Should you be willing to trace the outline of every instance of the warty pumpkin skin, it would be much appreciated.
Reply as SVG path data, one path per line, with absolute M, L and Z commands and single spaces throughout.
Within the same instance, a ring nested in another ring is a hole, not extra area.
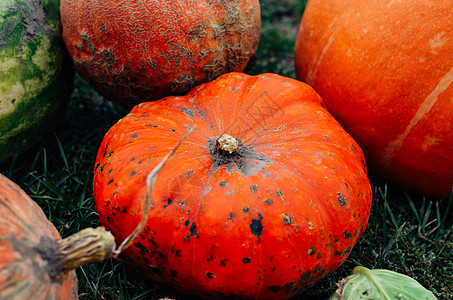
M 257 48 L 260 35 L 260 8 L 258 0 L 223 0 L 211 1 L 159 0 L 131 1 L 125 2 L 114 0 L 97 1 L 89 0 L 61 0 L 61 16 L 63 28 L 63 38 L 79 74 L 86 80 L 101 94 L 109 99 L 130 107 L 141 102 L 159 99 L 165 96 L 186 93 L 192 88 L 201 83 L 209 81 L 224 73 L 244 70 Z
M 112 127 L 105 136 L 96 158 L 93 193 L 101 223 L 113 233 L 119 241 L 130 233 L 141 216 L 141 206 L 146 194 L 146 175 L 189 128 L 197 127 L 158 175 L 152 195 L 154 204 L 143 232 L 125 252 L 123 258 L 142 269 L 153 280 L 179 292 L 205 298 L 258 299 L 286 299 L 309 287 L 341 265 L 365 229 L 369 217 L 372 194 L 361 149 L 326 110 L 321 99 L 312 88 L 301 82 L 273 74 L 250 76 L 239 73 L 228 73 L 211 82 L 200 85 L 185 96 L 168 97 L 159 101 L 142 103 L 134 107 L 131 112 Z M 218 140 L 224 133 L 235 139 Z
M 296 71 L 298 78 L 310 84 L 321 96 L 332 114 L 361 146 L 371 170 L 387 179 L 432 196 L 449 197 L 453 184 L 453 28 L 453 2 L 448 0 L 360 1 L 310 0 L 307 6 L 302 19 L 296 42 L 295 55 Z
M 19 300 L 28 299 L 46 300 L 51 299 L 77 299 L 77 279 L 74 271 L 65 274 L 49 267 L 48 260 L 56 253 L 48 252 L 61 237 L 53 225 L 47 218 L 39 206 L 18 186 L 0 173 L 0 299 L 15 299 Z

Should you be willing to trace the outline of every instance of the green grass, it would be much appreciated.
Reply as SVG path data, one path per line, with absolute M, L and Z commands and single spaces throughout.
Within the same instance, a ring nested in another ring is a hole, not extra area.
M 100 97 L 83 81 L 77 77 L 75 89 L 65 117 L 52 133 L 40 142 L 38 146 L 0 166 L 0 171 L 17 183 L 37 202 L 64 237 L 86 227 L 99 225 L 92 196 L 92 174 L 96 153 L 104 134 L 115 122 L 126 114 L 127 110 Z M 453 247 L 451 202 L 426 197 L 409 192 L 371 176 L 374 193 L 374 198 L 370 220 L 366 231 L 342 267 L 296 299 L 324 299 L 335 291 L 335 282 L 349 274 L 357 264 L 370 268 L 385 268 L 411 276 L 431 291 L 440 299 L 452 299 L 453 289 Z M 261 42 L 257 54 L 257 64 L 249 73 L 273 72 L 294 78 L 293 51 L 295 38 L 305 2 L 286 0 L 262 0 L 261 4 L 263 17 Z M 86 265 L 77 270 L 80 299 L 157 299 L 171 295 L 154 287 L 153 283 L 134 273 L 122 261 L 109 259 L 105 262 Z

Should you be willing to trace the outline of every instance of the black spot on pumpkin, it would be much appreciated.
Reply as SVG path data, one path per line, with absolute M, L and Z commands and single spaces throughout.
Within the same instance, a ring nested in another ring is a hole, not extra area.
M 110 185 L 112 183 L 113 183 L 114 180 L 112 179 L 110 179 L 107 184 Z
M 146 227 L 142 230 L 142 233 L 147 234 L 149 234 L 151 230 L 152 229 L 148 226 L 144 226 Z
M 133 245 L 137 248 L 139 249 L 139 252 L 141 255 L 145 255 L 146 252 L 148 252 L 148 250 L 144 245 L 139 242 L 135 242 Z
M 357 151 L 356 147 L 352 144 L 351 143 L 350 148 L 352 151 L 352 152 L 356 153 Z
M 131 170 L 133 171 L 130 171 L 129 175 L 132 176 L 134 176 L 137 172 L 135 170 Z
M 258 213 L 258 217 L 261 221 L 263 219 L 263 215 L 260 213 Z
M 169 199 L 168 197 L 167 202 L 168 205 L 172 205 L 173 203 L 173 201 L 170 197 Z
M 337 196 L 339 202 L 342 207 L 347 205 L 347 200 L 345 196 L 340 193 L 338 193 Z
M 215 275 L 214 274 L 210 272 L 206 272 L 205 276 L 206 274 L 206 278 L 211 279 L 215 277 Z
M 272 292 L 276 293 L 277 292 L 282 288 L 278 286 L 269 286 L 268 289 Z
M 292 223 L 293 218 L 289 215 L 288 214 L 284 214 L 282 215 L 283 219 L 283 222 L 288 225 L 291 225 Z
M 170 275 L 174 278 L 178 277 L 177 276 L 177 271 L 175 270 L 170 270 Z
M 132 134 L 132 138 L 136 139 L 137 137 L 138 139 L 138 134 L 134 134 L 133 136 Z
M 350 247 L 347 248 L 344 252 L 338 251 L 336 251 L 335 255 L 338 256 L 340 256 L 340 259 L 343 259 L 344 256 L 348 254 L 349 254 L 352 249 L 351 245 Z
M 99 171 L 101 174 L 103 172 L 104 168 L 106 165 L 106 163 L 104 163 L 104 164 L 100 166 Z
M 258 189 L 258 185 L 256 184 L 252 184 L 250 187 L 250 188 L 252 192 L 256 192 Z
M 352 236 L 352 234 L 346 230 L 343 232 L 343 235 L 346 240 L 347 239 L 351 238 Z
M 247 263 L 247 264 L 251 262 L 251 261 L 250 257 L 245 257 L 247 258 L 243 258 L 242 262 L 243 260 L 243 263 Z
M 184 224 L 187 228 L 190 224 L 190 223 L 189 219 L 187 219 Z
M 249 213 L 250 212 L 250 208 L 248 207 L 243 207 L 242 210 L 243 213 Z
M 320 259 L 321 259 L 322 256 L 320 252 L 317 253 L 317 258 Z
M 107 154 L 107 157 L 110 157 L 114 152 L 115 151 L 111 151 L 111 152 Z
M 223 259 L 219 261 L 219 265 L 225 267 L 226 265 L 227 259 Z
M 196 229 L 196 225 L 194 221 L 190 227 L 190 232 L 191 236 L 195 236 L 197 234 Z
M 220 182 L 220 187 L 222 187 L 222 188 L 226 186 L 227 183 L 225 181 L 221 181 L 223 182 Z
M 234 221 L 234 218 L 237 216 L 232 212 L 231 212 L 228 218 L 230 220 Z
M 174 252 L 176 257 L 182 257 L 182 250 L 178 249 L 177 248 Z
M 264 204 L 268 205 L 272 205 L 273 204 L 273 200 L 269 198 L 265 200 L 264 203 Z
M 259 238 L 260 238 L 263 230 L 263 227 L 261 223 L 261 220 L 253 219 L 250 225 L 250 227 L 251 233 Z
M 308 250 L 308 254 L 310 255 L 314 255 L 316 253 L 316 249 L 314 245 L 313 247 L 312 247 Z

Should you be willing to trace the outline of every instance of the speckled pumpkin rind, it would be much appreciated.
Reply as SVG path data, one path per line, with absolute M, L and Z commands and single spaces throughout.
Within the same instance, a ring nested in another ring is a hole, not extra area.
M 160 101 L 141 103 L 111 128 L 104 138 L 96 159 L 94 179 L 94 196 L 101 223 L 112 231 L 119 242 L 134 229 L 139 221 L 146 192 L 146 176 L 177 143 L 190 127 L 197 126 L 159 173 L 152 194 L 154 204 L 144 231 L 124 254 L 123 258 L 139 266 L 152 279 L 181 293 L 196 295 L 203 298 L 261 299 L 286 299 L 309 287 L 340 266 L 364 231 L 369 217 L 372 194 L 361 149 L 326 110 L 321 99 L 312 88 L 298 81 L 273 74 L 266 74 L 252 77 L 241 73 L 230 73 L 194 89 L 185 96 L 168 97 Z M 216 138 L 225 133 L 238 139 L 238 149 L 228 156 L 216 150 Z
M 47 300 L 52 299 L 77 299 L 77 279 L 74 271 L 60 276 L 52 272 L 45 257 L 46 246 L 61 239 L 59 234 L 53 225 L 47 218 L 41 209 L 21 188 L 0 173 L 0 295 L 0 299 L 22 300 L 27 299 Z
M 244 70 L 257 48 L 260 35 L 260 8 L 258 0 L 209 1 L 151 0 L 130 2 L 126 5 L 116 5 L 117 1 L 61 0 L 61 10 L 64 39 L 77 71 L 86 80 L 101 94 L 111 100 L 130 107 L 141 102 L 159 99 L 166 96 L 184 94 L 197 85 L 212 80 L 224 73 Z
M 0 4 L 0 144 L 0 162 L 7 160 L 12 154 L 26 149 L 37 142 L 42 135 L 48 133 L 67 102 L 72 91 L 73 71 L 61 37 L 61 26 L 59 16 L 59 0 L 37 1 L 2 0 Z

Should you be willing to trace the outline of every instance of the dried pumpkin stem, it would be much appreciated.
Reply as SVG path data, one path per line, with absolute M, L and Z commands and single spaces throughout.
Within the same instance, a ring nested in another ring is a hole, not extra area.
M 158 174 L 164 165 L 187 137 L 197 126 L 193 126 L 187 133 L 169 153 L 164 158 L 149 174 L 146 181 L 147 187 L 147 195 L 143 210 L 142 217 L 140 222 L 132 233 L 121 243 L 119 247 L 115 249 L 115 240 L 112 234 L 103 227 L 91 228 L 84 229 L 79 232 L 57 242 L 56 251 L 56 259 L 60 260 L 59 266 L 60 270 L 64 273 L 68 272 L 90 262 L 99 262 L 109 258 L 116 258 L 121 252 L 132 244 L 137 236 L 141 233 L 146 224 L 150 210 L 153 206 L 152 195 L 152 189 Z
M 217 137 L 216 144 L 217 150 L 225 154 L 232 154 L 236 151 L 238 147 L 238 143 L 237 139 L 227 134 L 223 134 L 223 135 L 218 138 Z
M 111 256 L 115 248 L 115 240 L 112 234 L 103 227 L 98 227 L 96 228 L 86 228 L 68 237 L 57 242 L 57 256 L 61 256 L 61 260 L 60 267 L 64 273 L 71 271 L 87 263 L 103 261 Z

